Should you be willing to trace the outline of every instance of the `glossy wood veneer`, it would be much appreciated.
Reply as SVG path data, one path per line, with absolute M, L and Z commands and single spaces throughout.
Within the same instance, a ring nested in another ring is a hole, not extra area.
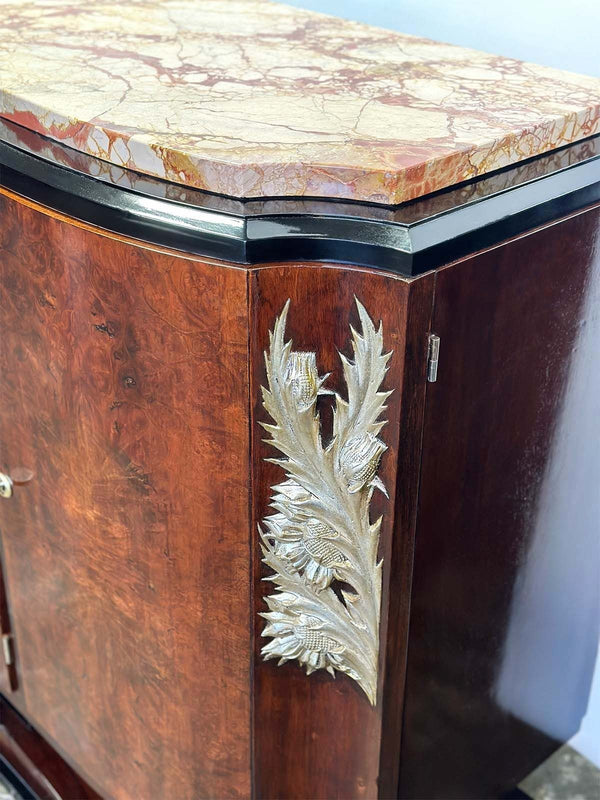
M 247 451 L 248 447 L 246 273 L 240 270 L 156 252 L 88 232 L 6 198 L 0 199 L 3 414 L 0 453 L 5 472 L 17 464 L 32 468 L 36 477 L 0 509 L 5 571 L 22 691 L 13 702 L 103 795 L 113 797 L 247 797 L 250 791 L 250 588 Z
M 598 488 L 600 469 L 600 408 L 598 374 L 600 347 L 600 211 L 597 207 L 438 272 L 432 328 L 442 339 L 438 382 L 428 385 L 427 392 L 411 610 L 408 674 L 401 767 L 401 798 L 494 798 L 509 790 L 577 731 L 587 705 L 598 644 L 598 577 L 600 565 L 600 506 Z

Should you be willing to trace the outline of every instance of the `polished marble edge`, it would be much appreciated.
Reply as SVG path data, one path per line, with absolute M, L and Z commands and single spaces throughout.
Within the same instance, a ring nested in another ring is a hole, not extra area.
M 188 189 L 181 195 L 181 187 L 119 169 L 119 175 L 94 176 L 94 159 L 56 144 L 30 131 L 15 144 L 16 125 L 0 124 L 0 185 L 47 207 L 107 230 L 199 255 L 245 265 L 284 261 L 331 261 L 373 267 L 410 277 L 417 275 L 600 200 L 600 135 L 490 176 L 391 209 L 374 204 L 285 198 L 243 201 Z
M 296 213 L 345 215 L 409 223 L 476 201 L 540 178 L 600 155 L 600 134 L 466 182 L 401 204 L 391 205 L 360 201 L 299 197 L 277 197 L 242 199 L 194 189 L 111 164 L 54 141 L 42 135 L 0 118 L 0 140 L 38 157 L 122 189 L 129 189 L 140 194 L 235 215 L 249 216 Z

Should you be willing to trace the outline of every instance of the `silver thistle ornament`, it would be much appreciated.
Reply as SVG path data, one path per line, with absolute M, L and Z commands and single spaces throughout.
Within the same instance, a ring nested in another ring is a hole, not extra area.
M 332 394 L 322 386 L 327 376 L 319 377 L 315 353 L 294 351 L 291 342 L 284 339 L 289 300 L 270 334 L 270 347 L 265 356 L 268 386 L 263 388 L 263 405 L 274 422 L 261 423 L 269 436 L 267 440 L 282 456 L 268 459 L 285 471 L 286 479 L 272 487 L 271 507 L 276 512 L 266 517 L 259 528 L 264 562 L 272 571 L 264 580 L 274 583 L 277 590 L 264 599 L 269 609 L 261 615 L 268 621 L 262 635 L 271 639 L 261 648 L 264 659 L 278 659 L 279 664 L 296 659 L 309 673 L 322 668 L 332 673 L 342 672 L 358 682 L 372 704 L 376 703 L 382 568 L 377 556 L 381 519 L 371 523 L 368 512 L 374 487 L 386 492 L 376 473 L 386 445 L 377 437 L 385 422 L 380 419 L 390 392 L 380 390 L 391 353 L 384 353 L 382 328 L 376 329 L 363 306 L 356 301 L 362 332 L 351 329 L 354 361 L 340 354 L 347 391 L 347 400 L 335 393 L 332 439 L 323 444 L 317 401 L 319 394 Z M 344 582 L 333 590 L 335 580 Z

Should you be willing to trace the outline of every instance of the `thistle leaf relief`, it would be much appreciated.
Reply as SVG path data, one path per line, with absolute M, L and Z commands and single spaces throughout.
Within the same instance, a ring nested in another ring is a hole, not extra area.
M 387 493 L 377 473 L 386 445 L 378 436 L 386 421 L 381 419 L 390 391 L 380 391 L 391 353 L 384 353 L 382 326 L 376 329 L 362 304 L 356 300 L 361 327 L 360 333 L 351 328 L 353 361 L 340 353 L 348 400 L 324 387 L 328 375 L 319 376 L 316 353 L 292 351 L 292 342 L 284 339 L 286 321 L 290 305 L 289 299 L 270 333 L 270 346 L 265 358 L 268 386 L 262 389 L 264 407 L 273 422 L 262 424 L 269 437 L 265 440 L 280 452 L 282 457 L 270 459 L 285 471 L 285 480 L 272 487 L 271 512 L 259 527 L 265 564 L 273 571 L 266 580 L 275 584 L 277 590 L 265 599 L 269 610 L 261 614 L 267 622 L 262 635 L 271 639 L 262 649 L 264 659 L 278 659 L 278 665 L 296 659 L 309 673 L 325 668 L 333 677 L 341 671 L 358 682 L 372 704 L 376 703 L 382 565 L 377 559 L 381 520 L 370 522 L 370 503 L 375 488 Z M 316 399 L 322 394 L 334 395 L 334 419 L 332 439 L 324 445 Z

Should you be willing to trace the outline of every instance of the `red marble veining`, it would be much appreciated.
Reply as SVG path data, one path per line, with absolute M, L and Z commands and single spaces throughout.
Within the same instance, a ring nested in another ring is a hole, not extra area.
M 39 0 L 26 4 L 13 0 L 0 0 L 0 116 L 110 163 L 186 185 L 238 197 L 313 196 L 400 203 L 551 150 L 600 132 L 600 80 L 375 28 L 262 0 L 139 0 L 125 5 L 109 0 Z

